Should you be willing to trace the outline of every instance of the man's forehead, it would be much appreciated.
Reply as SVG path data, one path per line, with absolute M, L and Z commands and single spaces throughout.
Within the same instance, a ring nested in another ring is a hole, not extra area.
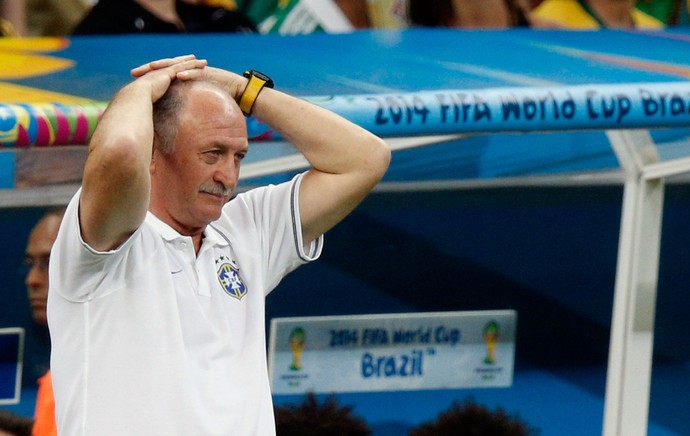
M 185 93 L 188 100 L 199 99 L 209 99 L 214 98 L 220 101 L 225 101 L 229 102 L 234 101 L 225 89 L 218 84 L 208 81 L 193 81 L 184 90 Z
M 178 119 L 178 128 L 192 132 L 196 132 L 206 134 L 210 134 L 209 129 L 227 129 L 232 130 L 232 136 L 247 137 L 247 132 L 246 121 L 240 110 L 233 101 L 224 100 L 218 96 L 202 95 L 195 99 L 190 99 L 183 109 Z
M 54 215 L 49 215 L 44 217 L 35 225 L 30 234 L 27 246 L 27 250 L 40 251 L 40 250 L 49 252 L 57 236 L 61 220 L 61 217 Z

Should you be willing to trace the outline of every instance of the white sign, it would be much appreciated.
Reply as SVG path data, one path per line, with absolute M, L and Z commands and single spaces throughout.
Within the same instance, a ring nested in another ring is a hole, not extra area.
M 276 394 L 347 392 L 495 387 L 511 386 L 513 374 L 517 315 L 514 311 L 476 311 L 472 312 L 443 312 L 291 318 L 273 318 L 271 324 L 269 354 L 269 369 L 272 391 Z
M 20 400 L 23 360 L 24 340 L 24 329 L 20 327 L 12 327 L 10 328 L 0 328 L 0 405 L 18 404 Z

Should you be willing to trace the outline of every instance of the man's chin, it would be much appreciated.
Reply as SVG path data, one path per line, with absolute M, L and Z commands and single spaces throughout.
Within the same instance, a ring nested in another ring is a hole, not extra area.
M 34 312 L 32 315 L 33 320 L 37 325 L 46 326 L 48 325 L 46 311 L 39 313 Z
M 209 203 L 214 205 L 215 207 L 222 208 L 226 203 L 230 201 L 231 197 L 232 196 L 227 196 L 219 195 L 204 193 L 205 200 Z
M 205 221 L 208 225 L 209 224 L 219 219 L 222 213 L 222 204 L 221 206 L 212 208 L 209 208 L 204 215 L 205 215 Z

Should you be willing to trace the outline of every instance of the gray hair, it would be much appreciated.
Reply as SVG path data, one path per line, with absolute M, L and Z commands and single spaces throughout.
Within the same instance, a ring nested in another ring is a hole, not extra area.
M 174 80 L 169 87 L 165 94 L 153 104 L 153 123 L 155 138 L 154 143 L 163 154 L 168 155 L 173 153 L 175 145 L 175 141 L 178 131 L 178 116 L 184 106 L 186 99 L 186 93 L 191 86 L 196 82 L 203 82 L 212 84 L 227 93 L 227 90 L 219 83 L 210 79 L 199 79 L 187 81 Z
M 184 105 L 185 97 L 181 89 L 185 82 L 174 80 L 164 95 L 153 104 L 153 125 L 155 138 L 154 143 L 163 154 L 170 155 L 174 150 L 175 139 L 177 135 L 177 117 Z

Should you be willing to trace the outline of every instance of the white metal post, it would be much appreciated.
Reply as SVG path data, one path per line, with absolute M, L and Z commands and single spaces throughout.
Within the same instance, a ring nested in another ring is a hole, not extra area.
M 648 131 L 619 130 L 606 132 L 625 174 L 625 181 L 614 298 L 607 378 L 603 436 L 643 436 L 647 434 L 652 361 L 656 294 L 657 285 L 664 189 L 664 178 L 646 179 L 643 174 L 645 166 L 659 162 L 655 145 Z

